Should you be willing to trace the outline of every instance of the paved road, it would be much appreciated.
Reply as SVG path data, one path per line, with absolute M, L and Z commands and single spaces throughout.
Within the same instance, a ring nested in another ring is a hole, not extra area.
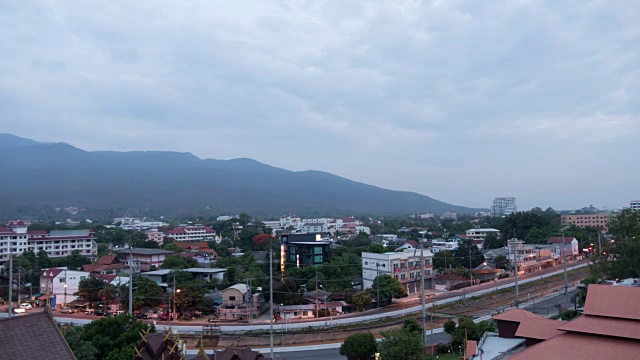
M 578 292 L 575 289 L 568 292 L 566 296 L 561 294 L 553 297 L 547 298 L 528 306 L 523 308 L 527 310 L 546 317 L 546 316 L 555 314 L 559 314 L 559 305 L 562 310 L 570 309 L 574 309 L 574 305 L 572 301 L 572 297 Z
M 281 353 L 274 351 L 274 359 L 281 360 L 319 360 L 317 359 L 326 360 L 343 360 L 347 358 L 340 355 L 338 347 L 332 349 L 324 349 L 309 351 L 301 351 L 283 352 Z M 186 359 L 193 359 L 195 356 L 195 354 L 189 354 Z M 264 355 L 269 356 L 269 352 L 262 352 Z

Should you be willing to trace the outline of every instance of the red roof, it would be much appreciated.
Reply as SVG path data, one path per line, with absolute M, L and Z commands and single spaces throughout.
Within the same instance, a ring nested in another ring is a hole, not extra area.
M 546 319 L 541 316 L 525 310 L 515 308 L 517 309 L 512 309 L 499 314 L 493 317 L 494 320 L 498 320 L 515 322 L 519 323 L 528 318 L 539 319 Z
M 476 355 L 477 355 L 478 350 L 477 349 L 477 345 L 478 345 L 477 341 L 467 340 L 466 343 L 466 359 L 469 359 Z
M 562 244 L 563 242 L 563 237 L 550 237 L 547 242 L 549 244 Z M 565 244 L 570 244 L 574 237 L 570 237 L 566 236 L 564 239 Z
M 633 340 L 615 338 L 603 336 L 587 335 L 571 333 L 565 333 L 530 347 L 519 353 L 515 354 L 508 359 L 513 360 L 538 360 L 542 359 L 549 360 L 584 359 L 592 360 L 601 359 L 637 359 L 640 352 L 640 342 Z
M 49 278 L 53 278 L 57 277 L 60 273 L 64 271 L 64 269 L 55 268 L 51 268 L 51 269 L 44 270 L 43 273 L 42 277 Z
M 609 336 L 633 339 L 640 340 L 640 321 L 634 320 L 622 319 L 588 315 L 583 315 L 567 323 L 561 325 L 558 329 L 566 331 Z
M 9 228 L 5 227 L 0 227 L 0 233 L 7 233 L 14 234 L 13 230 Z
M 565 332 L 557 329 L 566 323 L 566 321 L 553 320 L 544 318 L 542 319 L 528 318 L 524 318 L 520 323 L 514 336 L 526 338 L 545 340 L 555 337 L 564 333 Z
M 95 263 L 99 264 L 106 265 L 116 264 L 120 264 L 120 263 L 117 259 L 116 255 L 107 255 L 99 258 L 99 260 Z
M 593 284 L 588 286 L 588 295 L 585 302 L 584 314 L 610 317 L 626 319 L 640 320 L 640 307 L 639 303 L 640 295 L 640 287 L 617 286 Z
M 465 234 L 456 234 L 454 235 L 462 239 L 466 239 L 469 237 Z
M 170 234 L 186 234 L 186 230 L 183 228 L 174 228 L 169 230 L 165 233 Z

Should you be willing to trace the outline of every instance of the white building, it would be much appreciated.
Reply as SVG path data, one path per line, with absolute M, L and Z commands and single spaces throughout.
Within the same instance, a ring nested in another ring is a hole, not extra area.
M 459 243 L 455 241 L 447 241 L 443 239 L 434 239 L 432 242 L 432 249 L 431 249 L 434 254 L 440 251 L 453 251 L 457 249 L 459 245 Z
M 209 241 L 214 241 L 216 236 L 216 232 L 211 227 L 205 226 L 182 226 L 180 227 L 171 229 L 166 232 L 166 236 L 172 238 L 177 242 L 186 242 Z
M 306 223 L 302 225 L 302 231 L 312 233 L 324 233 L 328 232 L 328 228 L 326 223 Z
M 630 203 L 630 209 L 634 211 L 636 211 L 640 210 L 640 200 L 632 200 Z
M 151 230 L 145 231 L 145 235 L 146 233 L 148 241 L 153 241 L 157 243 L 161 246 L 162 246 L 164 239 L 164 233 L 157 230 L 158 229 L 155 229 Z
M 466 235 L 468 239 L 475 240 L 479 240 L 484 241 L 487 235 L 492 234 L 494 234 L 499 237 L 500 235 L 500 230 L 491 228 L 478 228 L 476 229 L 471 229 L 466 231 Z
M 370 228 L 366 226 L 359 225 L 355 227 L 356 234 L 363 232 L 370 236 L 371 232 Z
M 239 215 L 234 216 L 230 216 L 223 215 L 216 217 L 216 221 L 220 222 L 223 221 L 228 221 L 234 218 L 239 218 Z
M 70 270 L 65 269 L 67 268 L 49 268 L 44 271 L 40 278 L 40 292 L 46 295 L 49 294 L 50 300 L 50 305 L 52 308 L 69 306 L 67 304 L 79 298 L 74 293 L 78 292 L 80 281 L 89 278 L 90 274 L 89 272 Z
M 289 227 L 292 227 L 299 230 L 301 228 L 302 224 L 302 220 L 297 216 L 290 214 L 288 215 L 282 216 L 280 219 L 280 227 L 285 229 Z
M 319 224 L 327 224 L 334 221 L 336 219 L 330 218 L 314 218 L 310 219 L 301 219 L 302 223 L 306 224 L 310 223 L 315 224 L 321 223 Z
M 364 289 L 371 289 L 373 285 L 373 281 L 377 276 L 385 274 L 393 277 L 401 282 L 409 294 L 420 291 L 420 250 L 411 250 L 402 252 L 387 252 L 382 254 L 365 252 L 362 253 L 362 265 L 363 285 Z M 424 265 L 425 289 L 433 289 L 433 268 L 432 264 L 433 254 L 428 250 L 424 250 Z
M 456 220 L 457 218 L 457 214 L 453 212 L 446 212 L 439 218 L 442 220 L 448 219 L 452 220 Z
M 160 227 L 167 226 L 170 224 L 145 218 L 141 220 L 137 218 L 114 218 L 114 221 L 119 220 L 121 224 L 120 227 L 125 230 L 134 230 L 141 231 L 160 228 Z
M 19 220 L 10 222 L 7 227 L 0 227 L 0 262 L 8 261 L 10 253 L 14 255 L 20 255 L 27 251 L 32 251 L 37 254 L 40 250 L 44 250 L 50 258 L 70 256 L 76 249 L 81 255 L 88 256 L 97 255 L 97 246 L 92 235 L 89 230 L 54 230 L 49 233 L 40 230 L 32 231 L 28 231 L 29 222 Z
M 493 206 L 491 206 L 491 216 L 498 217 L 507 216 L 517 211 L 516 202 L 515 197 L 496 197 L 493 202 Z

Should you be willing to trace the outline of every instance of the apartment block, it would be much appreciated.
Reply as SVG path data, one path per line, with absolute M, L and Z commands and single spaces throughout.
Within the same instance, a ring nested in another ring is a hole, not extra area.
M 562 215 L 561 218 L 562 225 L 574 225 L 582 228 L 589 227 L 599 228 L 605 234 L 608 230 L 609 223 L 611 219 L 617 217 L 617 215 L 610 212 L 602 212 L 597 214 L 574 214 Z
M 420 250 L 409 250 L 402 252 L 387 252 L 382 254 L 365 252 L 362 253 L 362 265 L 363 285 L 364 289 L 368 289 L 372 288 L 374 279 L 380 275 L 389 275 L 400 281 L 409 294 L 420 291 L 421 282 L 420 275 L 421 266 L 420 263 Z M 433 264 L 432 266 L 433 254 L 428 250 L 424 250 L 423 254 L 424 260 L 424 267 L 425 289 L 433 289 Z
M 516 202 L 515 197 L 496 197 L 493 202 L 493 206 L 491 206 L 491 216 L 498 217 L 507 216 L 517 211 Z

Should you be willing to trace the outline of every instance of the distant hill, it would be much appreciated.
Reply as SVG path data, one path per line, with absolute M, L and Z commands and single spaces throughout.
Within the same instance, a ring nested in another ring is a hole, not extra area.
M 186 213 L 199 213 L 206 208 L 211 214 L 248 212 L 254 215 L 287 213 L 327 215 L 358 214 L 387 215 L 423 212 L 442 213 L 446 211 L 469 213 L 477 210 L 449 204 L 413 192 L 393 191 L 353 181 L 321 171 L 288 171 L 245 158 L 229 160 L 201 159 L 190 153 L 149 151 L 145 152 L 85 151 L 63 143 L 42 143 L 8 134 L 0 134 L 0 166 L 5 170 L 0 179 L 0 209 L 7 210 L 23 206 L 73 206 L 99 209 L 148 207 L 165 211 L 169 214 Z

